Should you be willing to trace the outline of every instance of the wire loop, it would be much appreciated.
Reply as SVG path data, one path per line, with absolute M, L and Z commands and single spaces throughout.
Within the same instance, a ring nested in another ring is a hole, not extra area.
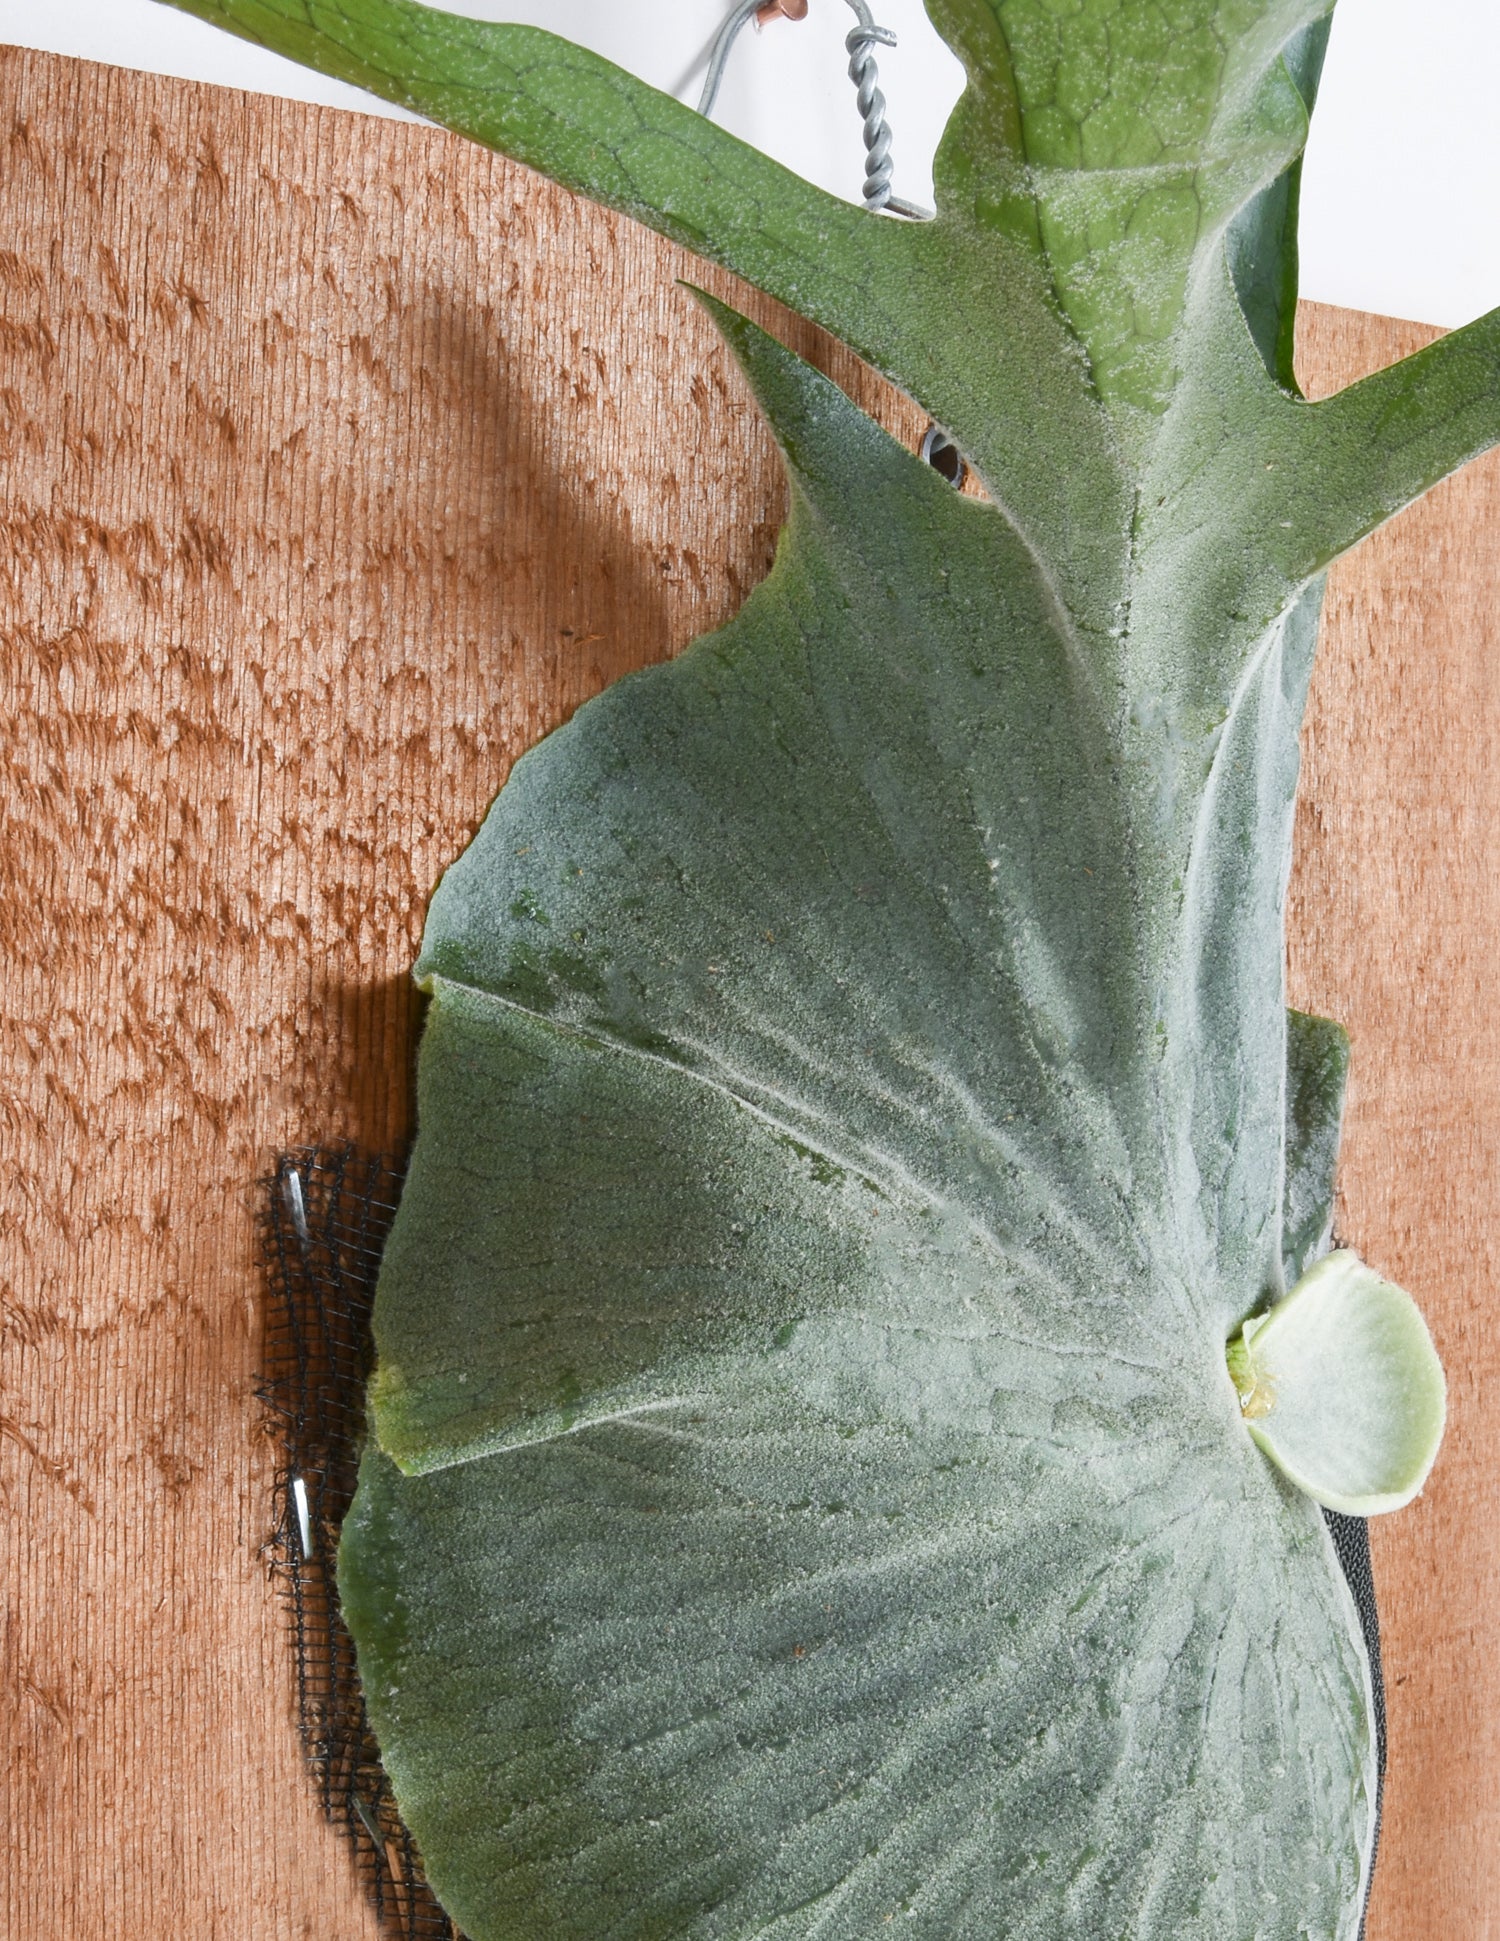
M 867 0 L 847 0 L 858 20 L 844 42 L 849 56 L 848 74 L 856 89 L 866 155 L 863 205 L 873 212 L 885 212 L 920 221 L 932 219 L 933 212 L 893 195 L 892 135 L 886 113 L 886 100 L 880 88 L 875 48 L 897 46 L 895 33 L 876 24 Z M 746 24 L 765 13 L 765 0 L 736 0 L 713 42 L 697 111 L 709 117 L 716 103 L 731 50 Z

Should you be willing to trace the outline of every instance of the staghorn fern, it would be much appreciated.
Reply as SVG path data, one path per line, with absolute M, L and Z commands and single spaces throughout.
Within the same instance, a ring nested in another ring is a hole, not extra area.
M 400 0 L 175 0 L 188 10 L 435 117 L 684 242 L 834 331 L 915 397 L 963 450 L 991 501 L 964 500 L 770 337 L 713 303 L 784 451 L 793 499 L 774 572 L 730 625 L 677 661 L 623 681 L 526 757 L 432 903 L 418 974 L 430 993 L 413 1168 L 381 1277 L 371 1437 L 341 1553 L 341 1586 L 386 1764 L 444 1904 L 475 1939 L 863 1941 L 892 1923 L 932 1941 L 1279 1941 L 1357 1932 L 1374 1838 L 1375 1731 L 1361 1628 L 1317 1507 L 1390 1508 L 1422 1485 L 1442 1426 L 1443 1378 L 1410 1300 L 1326 1243 L 1347 1049 L 1339 1027 L 1284 1010 L 1281 918 L 1302 712 L 1326 564 L 1500 433 L 1500 312 L 1318 405 L 1291 375 L 1298 167 L 1330 19 L 1326 0 L 928 0 L 969 77 L 936 163 L 937 219 L 911 226 L 843 206 L 606 62 L 536 29 L 476 24 Z

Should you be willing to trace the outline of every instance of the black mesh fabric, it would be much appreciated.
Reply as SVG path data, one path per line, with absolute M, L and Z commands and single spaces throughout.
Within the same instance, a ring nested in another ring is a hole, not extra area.
M 288 1612 L 301 1739 L 324 1812 L 348 1836 L 385 1932 L 401 1941 L 464 1941 L 426 1886 L 417 1851 L 396 1810 L 365 1711 L 351 1640 L 339 1611 L 335 1578 L 337 1534 L 353 1494 L 363 1427 L 363 1395 L 371 1358 L 371 1315 L 379 1260 L 401 1188 L 403 1168 L 392 1160 L 345 1145 L 302 1149 L 282 1154 L 268 1186 L 263 1238 L 271 1304 L 266 1333 L 266 1375 L 262 1390 L 278 1445 L 272 1549 Z M 1386 1719 L 1377 1605 L 1366 1520 L 1324 1512 L 1358 1610 L 1371 1664 L 1378 1740 L 1377 1843 L 1386 1763 Z
M 269 1187 L 263 1234 L 270 1295 L 263 1392 L 280 1452 L 275 1475 L 273 1555 L 286 1600 L 302 1744 L 325 1815 L 348 1837 L 385 1934 L 401 1941 L 463 1941 L 426 1886 L 416 1849 L 395 1807 L 365 1710 L 351 1639 L 339 1612 L 335 1576 L 337 1534 L 353 1495 L 363 1428 L 363 1394 L 371 1357 L 370 1321 L 378 1263 L 402 1182 L 400 1167 L 347 1145 L 282 1154 Z
M 1371 1668 L 1377 1739 L 1377 1784 L 1374 1851 L 1372 1855 L 1371 1880 L 1378 1851 L 1383 1811 L 1383 1795 L 1387 1758 L 1387 1727 L 1379 1621 L 1367 1519 L 1327 1510 L 1323 1511 L 1332 1536 L 1335 1548 L 1357 1607 Z M 1360 1932 L 1362 1941 L 1366 1923 L 1362 1917 Z

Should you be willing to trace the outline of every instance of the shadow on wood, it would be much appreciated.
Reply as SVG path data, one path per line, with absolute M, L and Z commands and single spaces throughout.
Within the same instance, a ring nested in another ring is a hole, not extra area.
M 427 897 L 522 751 L 605 683 L 728 617 L 767 569 L 783 496 L 771 445 L 708 322 L 674 281 L 685 273 L 736 294 L 682 254 L 441 133 L 6 50 L 0 53 L 0 604 L 5 836 L 0 874 L 0 1111 L 8 1162 L 0 1240 L 0 1474 L 8 1695 L 0 1927 L 33 1941 L 374 1936 L 373 1916 L 301 1764 L 271 1565 L 273 1461 L 254 1394 L 262 1356 L 256 1186 L 281 1148 L 339 1134 L 391 1151 L 410 1125 L 411 963 Z M 1317 682 L 1293 897 L 1292 998 L 1351 1024 L 1356 1081 L 1339 1227 L 1424 1301 L 1454 1376 L 1451 1440 L 1423 1503 L 1376 1535 L 1391 1695 L 1392 1784 L 1369 1941 L 1486 1933 L 1500 1895 L 1500 1529 L 1490 1511 L 1500 1404 L 1484 1381 L 1500 1167 L 1500 807 L 1494 614 L 1500 613 L 1500 472 L 1488 461 L 1434 494 L 1337 570 Z M 1305 350 L 1323 389 L 1411 345 L 1406 327 L 1315 310 Z M 790 335 L 910 443 L 922 421 L 851 359 L 800 325 Z

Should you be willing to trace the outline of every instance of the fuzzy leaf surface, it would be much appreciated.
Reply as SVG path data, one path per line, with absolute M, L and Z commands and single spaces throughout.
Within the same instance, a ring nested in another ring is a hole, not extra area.
M 433 903 L 420 969 L 434 995 L 422 1062 L 421 1139 L 382 1277 L 373 1445 L 343 1549 L 343 1588 L 384 1757 L 446 1905 L 473 1936 L 866 1936 L 889 1919 L 937 1937 L 1353 1935 L 1368 1857 L 1375 1760 L 1366 1664 L 1353 1608 L 1315 1505 L 1287 1490 L 1246 1434 L 1222 1356 L 1234 1318 L 1280 1280 L 1286 1038 L 1273 934 L 1260 953 L 1267 1005 L 1241 1002 L 1255 953 L 1226 934 L 1213 1031 L 1178 1056 L 1162 1028 L 1182 957 L 1246 895 L 1245 824 L 1290 814 L 1288 734 L 1307 668 L 1307 628 L 1279 628 L 1231 734 L 1238 762 L 1166 963 L 1152 960 L 1135 920 L 1141 886 L 1119 730 L 1031 558 L 999 511 L 961 498 L 777 344 L 720 311 L 786 452 L 795 503 L 774 574 L 725 632 L 614 688 L 526 757 Z M 1280 848 L 1247 893 L 1275 902 Z
M 773 575 L 724 632 L 602 696 L 524 760 L 432 904 L 419 972 L 431 993 L 414 1164 L 381 1279 L 372 1442 L 341 1554 L 342 1585 L 382 1750 L 438 1891 L 473 1941 L 546 1934 L 598 1941 L 865 1941 L 889 1921 L 931 1941 L 1353 1941 L 1368 1877 L 1375 1789 L 1370 1677 L 1358 1620 L 1320 1516 L 1252 1443 L 1225 1368 L 1225 1345 L 1325 1248 L 1347 1049 L 1336 1026 L 1286 1016 L 1281 929 L 1300 727 L 1326 564 L 1500 432 L 1500 316 L 1491 315 L 1328 401 L 1302 399 L 1291 372 L 1298 168 L 1329 26 L 1325 0 L 928 0 L 969 77 L 936 161 L 937 220 L 906 226 L 841 205 L 613 66 L 538 29 L 464 20 L 407 0 L 173 0 L 176 5 L 429 114 L 688 244 L 828 327 L 913 395 L 961 447 L 991 502 L 961 500 L 809 369 L 728 312 L 719 313 L 786 455 L 793 505 Z
M 1251 1398 L 1244 1409 L 1252 1436 L 1294 1483 L 1330 1510 L 1369 1517 L 1402 1508 L 1417 1495 L 1429 1475 L 1440 1444 L 1446 1417 L 1446 1386 L 1442 1367 L 1422 1315 L 1408 1293 L 1372 1272 L 1352 1252 L 1342 1249 L 1323 1258 L 1270 1312 L 1247 1322 L 1236 1351 Z

